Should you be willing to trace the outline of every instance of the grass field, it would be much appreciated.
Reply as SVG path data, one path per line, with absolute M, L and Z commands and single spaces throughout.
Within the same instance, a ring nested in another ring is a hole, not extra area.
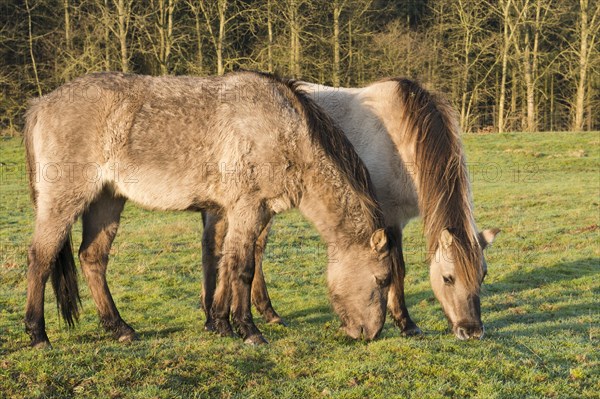
M 199 306 L 201 279 L 200 214 L 146 212 L 128 203 L 109 266 L 109 283 L 123 318 L 136 328 L 142 339 L 127 346 L 116 343 L 99 328 L 94 305 L 84 281 L 80 282 L 84 312 L 77 328 L 68 331 L 59 319 L 50 287 L 46 293 L 46 328 L 54 349 L 47 351 L 31 350 L 23 326 L 27 245 L 32 233 L 32 215 L 23 164 L 23 146 L 19 139 L 1 140 L 0 275 L 0 398 L 76 397 L 87 398 L 271 398 L 339 397 L 344 398 L 467 398 L 598 398 L 600 390 L 599 327 L 600 311 L 600 133 L 466 135 L 464 140 L 471 172 L 479 227 L 500 227 L 502 232 L 487 253 L 489 271 L 482 297 L 482 313 L 487 335 L 482 341 L 460 342 L 446 331 L 446 321 L 430 289 L 420 221 L 411 222 L 405 231 L 408 305 L 413 317 L 426 334 L 421 338 L 406 338 L 388 321 L 380 339 L 370 343 L 348 341 L 337 331 L 338 322 L 327 302 L 325 279 L 325 248 L 313 227 L 296 211 L 276 217 L 264 266 L 273 302 L 290 327 L 266 325 L 258 315 L 256 321 L 271 345 L 256 348 L 247 346 L 238 339 L 224 339 L 203 331 L 203 316 Z M 80 237 L 80 224 L 73 233 L 76 248 Z

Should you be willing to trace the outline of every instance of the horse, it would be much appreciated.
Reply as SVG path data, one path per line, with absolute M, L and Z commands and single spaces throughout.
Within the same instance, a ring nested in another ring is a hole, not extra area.
M 487 271 L 483 250 L 494 241 L 499 229 L 488 229 L 478 233 L 475 223 L 470 183 L 456 115 L 450 104 L 440 95 L 427 90 L 417 82 L 404 78 L 388 78 L 362 88 L 336 88 L 299 81 L 297 86 L 317 103 L 345 133 L 368 169 L 384 214 L 385 221 L 396 237 L 397 255 L 388 298 L 388 310 L 396 325 L 407 335 L 422 334 L 421 330 L 412 320 L 405 305 L 404 294 L 405 265 L 402 252 L 402 231 L 408 222 L 420 214 L 423 219 L 430 270 L 431 287 L 443 310 L 451 330 L 458 339 L 481 338 L 484 334 L 484 326 L 481 320 L 480 289 Z M 209 213 L 204 215 L 203 264 L 205 275 L 203 296 L 205 304 L 209 304 L 214 288 L 211 278 L 216 272 L 222 228 L 219 219 Z M 271 221 L 259 237 L 255 251 L 257 270 L 252 289 L 252 301 L 268 323 L 284 323 L 273 307 L 265 283 L 261 262 Z
M 33 347 L 50 347 L 44 320 L 44 287 L 50 276 L 60 313 L 70 328 L 78 321 L 80 300 L 70 234 L 73 224 L 81 215 L 83 234 L 78 256 L 103 327 L 119 341 L 126 342 L 136 339 L 136 331 L 121 318 L 105 280 L 108 257 L 126 199 L 148 209 L 210 212 L 227 224 L 222 236 L 218 286 L 209 309 L 216 331 L 225 337 L 238 333 L 247 344 L 267 343 L 252 319 L 250 290 L 253 278 L 256 241 L 270 219 L 278 213 L 296 206 L 316 227 L 325 239 L 344 249 L 328 264 L 327 278 L 332 305 L 342 321 L 343 329 L 351 338 L 376 339 L 386 318 L 385 306 L 394 256 L 392 231 L 385 229 L 382 211 L 377 202 L 368 171 L 341 130 L 294 83 L 267 74 L 241 72 L 210 78 L 161 76 L 155 77 L 117 73 L 100 73 L 83 76 L 32 102 L 27 112 L 24 138 L 31 194 L 35 210 L 35 229 L 28 253 L 27 296 L 25 326 Z

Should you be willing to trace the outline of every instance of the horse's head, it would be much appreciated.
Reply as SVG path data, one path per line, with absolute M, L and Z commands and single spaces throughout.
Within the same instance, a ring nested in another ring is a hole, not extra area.
M 487 272 L 487 265 L 483 256 L 483 250 L 492 243 L 499 229 L 485 230 L 478 234 L 476 244 L 467 247 L 474 251 L 482 251 L 476 256 L 464 256 L 464 247 L 460 241 L 455 238 L 452 232 L 446 229 L 442 231 L 438 244 L 437 250 L 431 260 L 430 267 L 430 279 L 433 292 L 441 304 L 450 326 L 456 337 L 462 340 L 473 338 L 478 339 L 482 338 L 484 334 L 484 327 L 481 320 L 480 305 L 480 289 Z M 477 264 L 464 264 L 459 266 L 456 261 L 460 258 L 464 260 L 477 259 Z M 465 268 L 471 268 L 473 272 L 470 277 L 465 272 Z
M 359 244 L 353 244 L 331 256 L 328 269 L 328 283 L 332 305 L 342 322 L 341 329 L 349 336 L 355 339 L 362 337 L 367 340 L 371 340 L 377 337 L 381 330 L 385 321 L 388 289 L 391 281 L 391 266 L 390 247 L 387 234 L 384 229 L 378 229 L 372 234 L 369 245 Z

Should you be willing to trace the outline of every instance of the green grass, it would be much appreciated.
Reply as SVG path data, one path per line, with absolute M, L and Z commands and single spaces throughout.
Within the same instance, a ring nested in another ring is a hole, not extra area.
M 137 329 L 142 339 L 127 346 L 116 343 L 99 328 L 94 306 L 85 283 L 81 281 L 83 312 L 78 328 L 68 331 L 59 319 L 50 287 L 46 293 L 46 323 L 53 350 L 43 351 L 29 349 L 22 322 L 26 290 L 26 251 L 32 229 L 32 215 L 23 165 L 23 149 L 20 139 L 1 140 L 2 179 L 0 209 L 2 253 L 0 259 L 0 398 L 70 397 L 93 398 L 176 398 L 180 397 L 269 398 L 339 397 L 344 398 L 440 397 L 511 398 L 597 398 L 600 381 L 599 341 L 600 255 L 600 133 L 587 133 L 468 135 L 464 139 L 472 176 L 478 226 L 503 229 L 494 246 L 487 251 L 489 272 L 482 298 L 482 316 L 487 328 L 484 340 L 460 342 L 447 332 L 445 319 L 429 285 L 420 222 L 414 221 L 406 228 L 407 300 L 413 318 L 425 332 L 424 338 L 406 338 L 388 321 L 380 339 L 370 343 L 348 341 L 337 331 L 338 321 L 328 305 L 324 274 L 326 262 L 322 241 L 306 220 L 298 212 L 289 212 L 276 218 L 264 267 L 273 302 L 290 327 L 269 326 L 257 315 L 256 321 L 271 345 L 256 348 L 244 345 L 239 339 L 223 339 L 203 331 L 203 316 L 199 306 L 201 279 L 200 214 L 146 212 L 128 203 L 109 266 L 109 283 L 122 316 Z M 77 247 L 80 234 L 79 224 L 72 233 Z

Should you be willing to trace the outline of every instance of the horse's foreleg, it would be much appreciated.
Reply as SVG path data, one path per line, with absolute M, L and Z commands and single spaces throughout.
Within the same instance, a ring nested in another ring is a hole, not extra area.
M 125 198 L 115 198 L 112 194 L 105 191 L 94 201 L 84 213 L 82 219 L 83 231 L 82 241 L 79 252 L 80 263 L 99 314 L 101 325 L 121 342 L 129 342 L 136 338 L 135 331 L 127 323 L 123 321 L 115 305 L 106 280 L 106 272 L 110 248 L 117 232 L 121 214 L 125 202 Z
M 222 246 L 226 231 L 226 222 L 224 218 L 216 213 L 202 212 L 203 223 L 204 227 L 202 241 L 203 288 L 201 298 L 202 305 L 206 318 L 205 329 L 214 332 L 215 328 L 211 314 L 211 310 L 215 294 L 218 267 Z
M 397 256 L 397 261 L 393 262 L 394 266 L 392 272 L 392 280 L 388 295 L 388 309 L 392 318 L 397 326 L 401 329 L 402 333 L 406 335 L 416 335 L 421 334 L 421 330 L 411 319 L 405 304 L 404 291 L 405 265 L 402 248 L 401 231 L 399 230 L 395 233 L 397 251 L 391 256 Z
M 223 247 L 219 264 L 219 280 L 211 311 L 215 327 L 223 336 L 230 333 L 228 320 L 230 309 L 232 322 L 236 330 L 246 343 L 261 344 L 267 342 L 254 324 L 251 311 L 251 291 L 255 265 L 254 251 L 257 239 L 268 221 L 264 211 L 258 206 L 253 203 L 240 203 L 227 214 L 227 232 L 223 243 Z
M 271 302 L 267 289 L 262 267 L 262 262 L 267 242 L 269 232 L 272 225 L 272 219 L 263 230 L 257 239 L 254 252 L 255 260 L 255 273 L 252 285 L 252 302 L 257 309 L 263 316 L 268 323 L 286 325 L 274 309 Z

